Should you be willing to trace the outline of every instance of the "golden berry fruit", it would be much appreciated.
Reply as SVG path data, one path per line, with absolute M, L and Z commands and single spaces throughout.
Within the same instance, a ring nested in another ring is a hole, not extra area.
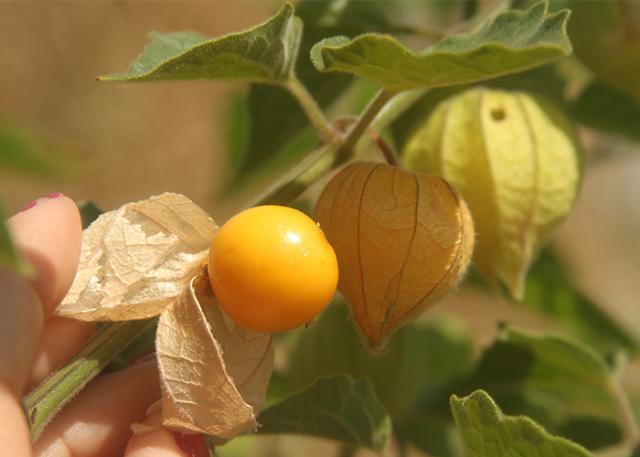
M 305 214 L 290 207 L 267 205 L 252 208 L 239 213 L 221 227 L 212 241 L 209 257 L 209 276 L 213 290 L 222 308 L 237 323 L 253 331 L 273 333 L 285 331 L 310 322 L 329 303 L 336 289 L 338 280 L 338 264 L 334 251 L 319 226 Z

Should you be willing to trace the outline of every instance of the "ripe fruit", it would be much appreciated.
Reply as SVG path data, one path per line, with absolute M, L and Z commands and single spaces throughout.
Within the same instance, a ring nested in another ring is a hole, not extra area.
M 209 276 L 213 290 L 222 308 L 234 321 L 251 330 L 261 332 L 281 332 L 310 322 L 330 301 L 336 289 L 338 280 L 338 266 L 335 254 L 319 226 L 302 212 L 288 207 L 267 205 L 251 208 L 236 215 L 221 227 L 212 241 L 209 257 Z

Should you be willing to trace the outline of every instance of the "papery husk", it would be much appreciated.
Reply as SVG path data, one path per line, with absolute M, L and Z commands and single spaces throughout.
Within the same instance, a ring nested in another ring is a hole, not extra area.
M 180 296 L 206 259 L 211 241 L 217 229 L 217 224 L 207 214 L 188 198 L 178 194 L 166 193 L 145 200 L 124 205 L 118 209 L 103 214 L 83 232 L 82 247 L 77 274 L 69 292 L 56 310 L 57 315 L 83 320 L 110 320 L 115 321 L 148 318 L 157 315 Z
M 408 172 L 384 164 L 368 162 L 356 162 L 342 169 L 327 185 L 317 203 L 315 215 L 338 257 L 340 272 L 339 288 L 348 302 L 352 317 L 367 347 L 375 351 L 381 350 L 389 336 L 402 324 L 424 312 L 457 283 L 467 267 L 473 248 L 473 223 L 463 199 L 441 178 Z
M 264 401 L 268 384 L 273 367 L 273 347 L 271 335 L 252 332 L 237 325 L 222 312 L 211 290 L 205 269 L 193 279 L 181 299 L 161 314 L 157 330 L 156 345 L 162 390 L 163 424 L 171 429 L 194 433 L 204 433 L 225 441 L 243 432 L 254 431 L 257 425 L 256 418 Z
M 580 152 L 575 133 L 569 119 L 547 100 L 519 92 L 509 92 L 484 89 L 473 89 L 449 99 L 439 105 L 424 124 L 414 132 L 404 151 L 404 165 L 410 169 L 439 175 L 446 179 L 466 200 L 473 216 L 478 235 L 474 264 L 493 283 L 502 282 L 514 298 L 522 298 L 527 271 L 535 256 L 552 231 L 569 212 L 577 196 L 581 176 Z

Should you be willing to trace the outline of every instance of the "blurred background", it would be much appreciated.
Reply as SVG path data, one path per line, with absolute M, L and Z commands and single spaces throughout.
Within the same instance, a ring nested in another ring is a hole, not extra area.
M 27 133 L 46 145 L 49 154 L 59 154 L 67 170 L 59 176 L 45 178 L 0 171 L 0 199 L 10 214 L 44 194 L 58 190 L 77 200 L 91 200 L 105 210 L 167 191 L 185 194 L 221 221 L 233 214 L 258 189 L 252 188 L 241 194 L 228 192 L 229 144 L 227 139 L 232 101 L 247 90 L 241 84 L 205 81 L 131 84 L 98 83 L 96 76 L 124 70 L 146 44 L 149 30 L 164 32 L 193 30 L 212 37 L 240 30 L 265 20 L 282 2 L 264 1 L 96 2 L 0 2 L 0 122 Z M 569 266 L 579 288 L 633 335 L 640 336 L 640 144 L 623 135 L 597 132 L 587 127 L 579 128 L 586 152 L 584 182 L 575 208 L 554 236 L 553 244 Z M 497 320 L 524 324 L 530 328 L 548 328 L 548 321 L 501 303 L 484 294 L 463 291 L 447 298 L 436 310 L 451 312 L 462 319 L 480 347 L 494 338 Z M 428 20 L 435 27 L 447 21 L 454 24 L 463 18 L 469 2 L 450 1 Z M 278 444 L 280 455 L 313 455 L 325 455 L 314 440 L 305 445 L 295 438 L 296 453 L 286 453 L 287 444 Z M 627 375 L 628 384 L 640 388 L 640 371 L 635 366 Z M 490 8 L 499 2 L 482 1 L 474 8 Z M 588 75 L 590 71 L 583 67 L 579 71 Z

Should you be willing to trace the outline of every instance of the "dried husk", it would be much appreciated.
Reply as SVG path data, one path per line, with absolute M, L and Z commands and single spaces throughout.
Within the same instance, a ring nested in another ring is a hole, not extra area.
M 143 201 L 127 204 L 116 210 L 101 215 L 83 234 L 83 243 L 77 276 L 68 294 L 56 311 L 60 315 L 86 320 L 125 320 L 147 318 L 160 314 L 156 338 L 156 347 L 162 391 L 161 405 L 164 425 L 185 432 L 205 433 L 217 438 L 219 442 L 256 428 L 256 417 L 264 401 L 269 380 L 273 367 L 273 347 L 271 335 L 259 334 L 238 326 L 220 310 L 209 284 L 205 265 L 210 245 L 217 228 L 215 222 L 198 206 L 182 195 L 167 193 Z M 136 423 L 133 428 L 138 433 L 148 432 L 150 428 Z
M 442 178 L 408 172 L 381 163 L 357 162 L 344 168 L 327 185 L 317 203 L 315 215 L 338 257 L 340 272 L 339 288 L 347 300 L 354 320 L 366 345 L 373 350 L 380 350 L 389 336 L 402 324 L 422 313 L 456 284 L 468 265 L 473 248 L 473 224 L 464 201 Z
M 440 103 L 422 127 L 416 130 L 404 152 L 404 163 L 408 169 L 441 175 L 459 191 L 469 205 L 478 233 L 474 263 L 482 273 L 492 281 L 501 280 L 515 298 L 521 298 L 527 271 L 532 260 L 551 232 L 570 210 L 576 198 L 580 181 L 580 155 L 576 137 L 570 121 L 547 100 L 522 93 L 480 89 L 473 89 Z
M 202 273 L 193 279 L 181 299 L 161 314 L 156 337 L 156 348 L 162 388 L 163 424 L 175 430 L 190 432 L 205 433 L 224 440 L 256 428 L 256 417 L 264 401 L 269 380 L 273 367 L 273 347 L 271 335 L 254 333 L 237 325 L 221 311 L 212 293 L 205 269 Z
M 157 315 L 180 296 L 208 256 L 209 246 L 217 228 L 215 222 L 191 200 L 179 194 L 167 193 L 142 201 L 126 204 L 118 209 L 103 214 L 83 232 L 82 246 L 78 270 L 72 286 L 66 297 L 56 310 L 56 314 L 82 320 L 126 320 L 147 318 Z

